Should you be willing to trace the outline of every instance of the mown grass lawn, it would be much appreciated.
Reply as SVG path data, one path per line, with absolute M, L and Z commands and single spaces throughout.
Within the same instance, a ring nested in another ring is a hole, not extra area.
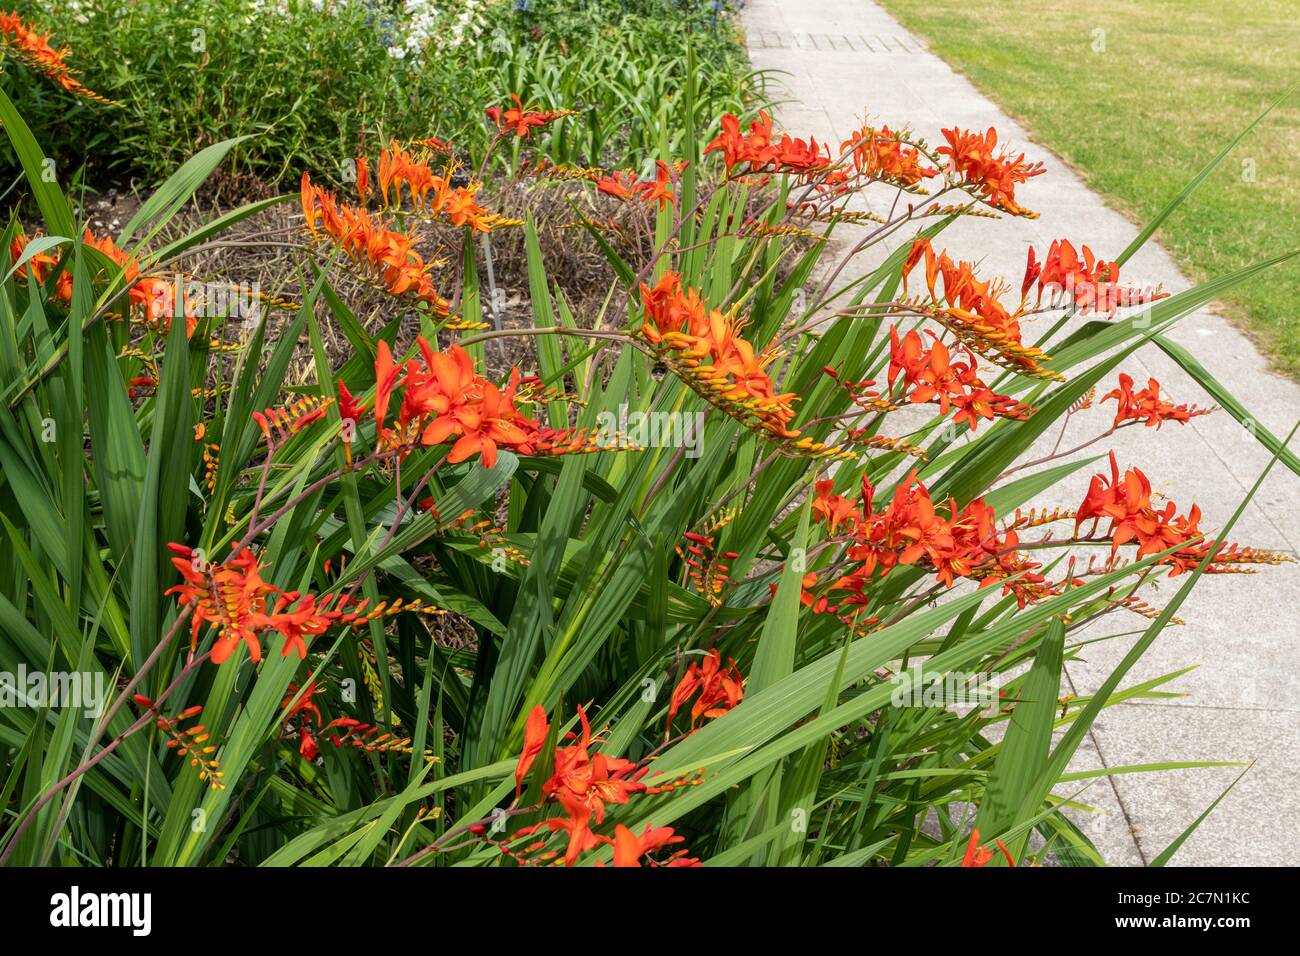
M 1024 0 L 882 0 L 884 6 L 909 29 L 928 39 L 932 49 L 1028 127 L 1038 140 L 1074 165 L 1087 182 L 1140 223 L 1155 215 L 1203 164 L 1300 76 L 1300 2 L 1293 0 L 1061 0 L 1048 4 Z M 1253 132 L 1164 227 L 1159 237 L 1194 281 L 1222 274 L 1300 245 L 1300 99 L 1298 92 Z M 1228 310 L 1290 376 L 1300 376 L 1300 265 L 1286 265 L 1246 284 L 1227 304 Z

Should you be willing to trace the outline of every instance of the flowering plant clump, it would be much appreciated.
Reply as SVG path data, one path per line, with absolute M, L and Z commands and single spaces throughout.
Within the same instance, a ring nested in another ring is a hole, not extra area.
M 263 295 L 253 316 L 224 314 L 189 295 L 185 260 L 248 210 L 161 242 L 161 225 L 221 160 L 228 143 L 202 153 L 116 238 L 76 229 L 67 198 L 31 164 L 27 177 L 44 222 L 25 233 L 12 221 L 0 245 L 11 280 L 0 293 L 0 506 L 10 547 L 0 554 L 0 668 L 75 666 L 114 676 L 110 705 L 59 735 L 76 745 L 42 755 L 45 716 L 0 714 L 6 762 L 52 761 L 0 830 L 0 862 L 109 862 L 436 866 L 1011 865 L 1098 856 L 1058 788 L 1100 708 L 1161 682 L 1120 692 L 1119 683 L 1205 574 L 1254 571 L 1290 558 L 1232 540 L 1222 501 L 1177 505 L 1106 444 L 1123 428 L 1154 442 L 1200 415 L 1249 413 L 1187 361 L 1223 408 L 1176 403 L 1155 378 L 1140 389 L 1125 365 L 1145 342 L 1182 356 L 1163 336 L 1204 294 L 1143 289 L 1075 238 L 1029 253 L 1019 289 L 943 247 L 942 231 L 956 219 L 1025 217 L 1040 168 L 987 132 L 947 129 L 938 149 L 910 131 L 864 122 L 838 147 L 777 129 L 771 115 L 680 116 L 682 151 L 664 151 L 651 172 L 561 165 L 532 156 L 517 188 L 559 190 L 567 224 L 601 251 L 612 283 L 599 310 L 578 309 L 546 266 L 533 218 L 512 218 L 494 173 L 494 150 L 526 150 L 570 113 L 507 90 L 482 105 L 492 141 L 474 171 L 440 129 L 350 161 L 345 185 L 302 172 L 289 237 L 303 277 L 298 301 Z M 1131 627 L 1143 628 L 1134 650 L 1086 700 L 1062 692 L 1062 667 L 1083 645 Z M 528 260 L 527 317 L 503 323 L 495 302 L 490 240 L 502 229 L 521 230 Z M 899 693 L 918 671 L 947 686 L 979 685 L 989 706 L 963 714 L 964 699 Z M 111 807 L 123 828 L 102 846 L 79 846 L 82 815 Z M 0 118 L 20 157 L 40 155 L 21 116 L 0 96 Z M 603 223 L 622 208 L 647 241 L 616 249 Z M 358 281 L 383 293 L 381 314 L 365 321 L 348 306 Z M 169 784 L 144 805 L 132 797 L 136 772 Z M 1284 442 L 1256 426 L 1251 433 L 1299 472 Z M 840 229 L 854 239 L 836 262 L 825 240 Z M 1151 604 L 1149 587 L 1167 577 L 1179 589 Z M 873 269 L 858 258 L 883 243 Z

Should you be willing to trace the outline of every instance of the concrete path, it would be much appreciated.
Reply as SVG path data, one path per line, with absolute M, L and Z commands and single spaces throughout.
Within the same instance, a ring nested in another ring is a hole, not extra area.
M 1199 667 L 1168 687 L 1187 696 L 1112 706 L 1098 721 L 1077 768 L 1195 760 L 1255 760 L 1254 767 L 1173 859 L 1176 864 L 1293 865 L 1300 863 L 1300 771 L 1300 669 L 1297 654 L 1300 564 L 1288 564 L 1251 576 L 1204 577 L 1179 613 L 1188 625 L 1165 630 L 1122 687 L 1194 664 Z M 1016 198 L 1042 215 L 1038 220 L 964 220 L 947 229 L 938 242 L 962 258 L 980 260 L 984 276 L 1000 272 L 1018 286 L 1029 243 L 1042 255 L 1053 238 L 1066 237 L 1111 260 L 1139 230 L 1081 183 L 1061 160 L 1031 141 L 1023 129 L 870 0 L 749 0 L 741 14 L 754 66 L 786 72 L 776 77 L 786 101 L 777 111 L 778 127 L 837 146 L 865 117 L 897 127 L 909 124 L 932 144 L 942 142 L 939 128 L 952 125 L 981 130 L 995 125 L 1001 140 L 1047 164 L 1048 172 L 1020 188 Z M 1221 411 L 1177 427 L 1124 429 L 1112 442 L 1122 465 L 1136 464 L 1183 510 L 1198 502 L 1209 531 L 1225 524 L 1271 457 L 1245 428 Z M 1078 798 L 1107 812 L 1076 817 L 1112 865 L 1141 865 L 1163 850 L 1237 776 L 1234 767 L 1104 777 Z M 1274 376 L 1246 336 L 1210 310 L 1185 317 L 1171 337 L 1190 349 L 1270 431 L 1284 437 L 1300 417 L 1300 385 Z M 1233 540 L 1294 554 L 1300 546 L 1300 478 L 1279 465 L 1233 531 Z M 1173 401 L 1211 404 L 1211 400 L 1160 350 L 1150 346 L 1124 368 L 1141 384 L 1153 374 Z M 1099 686 L 1132 643 L 1131 634 L 1088 646 L 1067 670 L 1075 695 L 1086 695 Z M 1139 286 L 1160 284 L 1171 293 L 1190 287 L 1165 251 L 1150 241 L 1123 269 L 1123 278 Z M 1110 402 L 1072 424 L 1065 448 L 1105 431 L 1115 407 Z M 1088 486 L 1084 471 L 1049 504 L 1077 506 Z M 1092 637 L 1143 629 L 1144 619 L 1113 616 Z M 1168 600 L 1182 581 L 1163 581 L 1151 603 Z

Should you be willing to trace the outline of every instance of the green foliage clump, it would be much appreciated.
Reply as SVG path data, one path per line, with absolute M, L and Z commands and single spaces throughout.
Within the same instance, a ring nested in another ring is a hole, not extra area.
M 90 184 L 151 187 L 196 151 L 221 140 L 248 136 L 231 151 L 226 172 L 276 183 L 305 169 L 333 176 L 349 158 L 386 139 L 410 140 L 438 133 L 454 139 L 475 162 L 489 141 L 482 110 L 517 93 L 532 106 L 578 108 L 581 113 L 540 136 L 537 146 L 556 162 L 644 167 L 671 138 L 665 118 L 684 86 L 687 45 L 692 43 L 701 66 L 697 107 L 701 118 L 740 109 L 750 89 L 749 68 L 730 24 L 713 13 L 713 6 L 653 0 L 518 4 L 456 0 L 436 5 L 396 0 L 267 0 L 84 0 L 78 4 L 21 0 L 16 11 L 71 51 L 68 62 L 86 84 L 119 104 L 74 103 L 50 84 L 34 83 L 22 67 L 6 68 L 0 83 L 62 171 L 89 164 L 83 175 Z M 6 146 L 0 163 L 10 178 L 19 170 Z

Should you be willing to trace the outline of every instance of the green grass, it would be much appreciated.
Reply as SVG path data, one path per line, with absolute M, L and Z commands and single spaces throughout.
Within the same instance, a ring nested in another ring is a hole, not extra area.
M 923 4 L 886 0 L 882 4 L 908 28 L 929 39 L 931 48 L 1024 124 L 1040 143 L 1056 151 L 1114 205 L 1141 223 L 1153 216 L 1216 152 L 1300 76 L 1300 3 L 1295 0 L 1147 0 L 1137 5 L 1120 0 L 1063 0 L 1047 5 L 1021 0 L 936 0 Z M 1158 237 L 1194 281 L 1235 270 L 1263 257 L 1296 248 L 1300 238 L 1300 97 L 1298 93 L 1265 120 L 1164 226 Z M 1300 295 L 1300 267 L 1286 266 L 1240 287 L 1226 303 L 1226 312 L 1244 327 L 1285 373 L 1300 377 L 1300 321 L 1295 304 Z M 1104 52 L 1093 52 L 1096 30 L 1104 30 Z

